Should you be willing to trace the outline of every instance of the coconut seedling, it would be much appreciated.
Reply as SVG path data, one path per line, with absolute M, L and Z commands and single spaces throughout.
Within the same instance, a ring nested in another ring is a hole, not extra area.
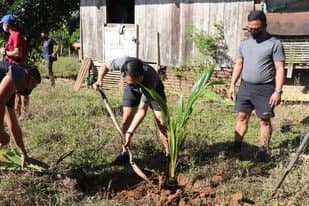
M 210 79 L 214 69 L 214 65 L 210 65 L 203 69 L 202 75 L 196 82 L 192 88 L 186 102 L 181 94 L 179 98 L 176 111 L 172 113 L 167 104 L 156 91 L 144 87 L 150 96 L 152 98 L 159 103 L 163 114 L 164 120 L 168 130 L 170 157 L 169 176 L 171 180 L 175 180 L 176 170 L 179 157 L 179 153 L 183 150 L 183 146 L 186 139 L 187 129 L 187 125 L 190 118 L 192 114 L 194 105 L 200 97 L 204 96 L 208 92 L 207 87 L 216 84 L 220 83 L 217 81 L 210 81 Z

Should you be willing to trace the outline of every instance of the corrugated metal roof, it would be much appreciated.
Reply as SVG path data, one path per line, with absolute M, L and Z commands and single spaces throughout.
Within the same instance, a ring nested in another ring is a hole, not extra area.
M 309 35 L 309 12 L 298 12 L 296 13 L 267 13 L 267 18 L 268 26 L 267 28 L 269 33 L 277 35 L 288 36 L 294 35 L 295 36 L 304 36 Z

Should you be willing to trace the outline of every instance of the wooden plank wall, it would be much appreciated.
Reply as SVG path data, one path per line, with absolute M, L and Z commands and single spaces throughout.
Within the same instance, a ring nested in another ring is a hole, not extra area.
M 254 8 L 254 0 L 170 0 L 135 0 L 135 23 L 139 28 L 139 57 L 144 60 L 149 62 L 153 62 L 157 61 L 157 46 L 156 35 L 158 31 L 160 35 L 160 56 L 162 65 L 181 64 L 185 63 L 186 59 L 195 51 L 191 41 L 188 37 L 188 26 L 192 24 L 197 28 L 207 32 L 211 32 L 215 23 L 222 22 L 224 27 L 224 33 L 228 47 L 228 55 L 234 60 L 240 41 L 243 37 L 243 33 L 242 28 L 246 25 L 248 12 Z M 98 8 L 96 0 L 81 0 L 81 29 L 83 56 L 87 56 L 97 60 L 103 59 L 103 26 L 106 21 L 106 0 L 102 0 Z
M 80 14 L 81 42 L 81 46 L 82 58 L 89 57 L 95 60 L 103 60 L 103 44 L 104 38 L 103 26 L 106 20 L 106 13 L 105 0 L 103 0 L 102 4 L 97 4 L 97 0 L 81 0 Z
M 141 58 L 147 61 L 156 61 L 157 57 L 156 32 L 160 33 L 161 64 L 165 65 L 178 64 L 183 64 L 194 50 L 192 43 L 188 35 L 188 26 L 193 25 L 198 29 L 208 32 L 213 32 L 215 23 L 222 22 L 224 27 L 224 33 L 228 47 L 228 53 L 232 60 L 235 58 L 239 43 L 243 37 L 244 33 L 242 29 L 246 23 L 248 13 L 253 9 L 254 5 L 253 1 L 217 0 L 202 0 L 191 3 L 196 1 L 183 1 L 178 5 L 175 3 L 161 3 L 165 0 L 152 0 L 153 4 L 147 4 L 145 0 L 136 0 L 135 15 L 135 20 L 139 27 L 139 43 L 140 41 L 139 53 Z

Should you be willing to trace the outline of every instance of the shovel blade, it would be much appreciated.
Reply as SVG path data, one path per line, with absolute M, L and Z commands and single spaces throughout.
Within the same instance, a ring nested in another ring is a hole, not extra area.
M 137 175 L 147 182 L 152 184 L 152 183 L 142 171 L 135 163 L 131 163 L 132 168 Z

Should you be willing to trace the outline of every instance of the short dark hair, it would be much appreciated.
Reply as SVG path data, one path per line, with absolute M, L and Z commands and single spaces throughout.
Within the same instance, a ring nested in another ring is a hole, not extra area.
M 130 58 L 130 59 L 126 61 L 125 66 L 125 75 L 128 75 L 132 77 L 132 78 L 136 78 L 142 76 L 144 74 L 143 63 L 141 60 L 134 58 Z
M 32 64 L 29 64 L 25 66 L 25 68 L 29 76 L 33 77 L 38 83 L 41 83 L 41 75 L 39 71 L 37 66 Z
M 248 21 L 260 20 L 265 27 L 267 24 L 266 16 L 264 12 L 259 10 L 260 11 L 251 11 L 248 16 Z

